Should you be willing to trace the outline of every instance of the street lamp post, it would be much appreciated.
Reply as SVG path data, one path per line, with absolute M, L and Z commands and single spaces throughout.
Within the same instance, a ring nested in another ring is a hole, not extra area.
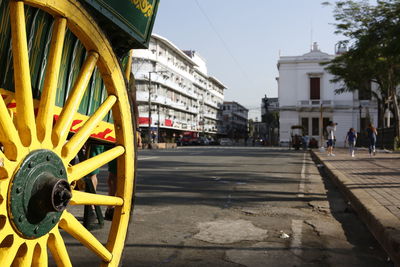
M 151 107 L 151 74 L 154 73 L 164 73 L 168 71 L 149 71 L 149 75 L 148 92 L 148 107 L 149 111 L 148 112 L 149 116 L 148 127 L 148 132 L 149 142 L 151 142 L 151 118 L 152 114 Z M 160 121 L 159 114 L 159 110 L 158 111 L 158 117 L 157 136 L 157 141 L 158 143 L 159 127 Z M 159 106 L 158 104 L 158 110 L 159 108 Z
M 158 117 L 157 121 L 158 119 L 157 124 L 157 143 L 160 143 L 160 136 L 159 138 L 160 134 L 159 132 L 160 124 L 160 106 L 158 103 L 157 107 Z
M 151 144 L 151 115 L 152 117 L 151 110 L 151 74 L 155 72 L 150 71 L 149 74 L 148 94 L 148 112 L 149 116 L 148 125 L 148 139 Z
M 320 148 L 321 152 L 322 151 L 324 150 L 323 137 L 323 133 L 324 129 L 323 124 L 323 105 L 321 101 L 320 107 L 320 111 L 319 126 Z

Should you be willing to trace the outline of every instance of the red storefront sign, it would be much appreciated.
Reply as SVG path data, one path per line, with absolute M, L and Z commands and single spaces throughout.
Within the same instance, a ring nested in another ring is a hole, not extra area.
M 172 120 L 168 119 L 165 119 L 165 126 L 172 127 L 173 125 L 173 124 Z
M 139 117 L 139 124 L 143 124 L 148 125 L 149 123 L 149 118 L 147 117 Z M 151 119 L 150 122 L 151 124 Z

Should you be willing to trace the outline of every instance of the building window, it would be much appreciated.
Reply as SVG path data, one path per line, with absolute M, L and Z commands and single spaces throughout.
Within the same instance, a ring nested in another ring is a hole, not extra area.
M 304 131 L 303 133 L 306 135 L 309 135 L 309 118 L 302 118 L 301 120 L 301 124 L 303 128 L 303 132 Z
M 320 78 L 318 77 L 311 77 L 310 80 L 310 99 L 313 100 L 319 100 L 320 98 Z
M 319 134 L 319 118 L 312 118 L 312 135 L 314 136 L 318 136 Z

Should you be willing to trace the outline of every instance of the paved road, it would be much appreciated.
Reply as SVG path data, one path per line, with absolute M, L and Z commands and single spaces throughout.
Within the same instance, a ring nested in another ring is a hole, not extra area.
M 256 147 L 190 147 L 173 150 L 139 151 L 139 176 L 137 182 L 137 198 L 124 255 L 123 266 L 325 266 L 391 266 L 386 261 L 386 256 L 364 226 L 344 202 L 341 196 L 328 180 L 323 178 L 309 156 L 302 152 Z M 87 266 L 95 259 L 70 240 L 70 252 L 77 256 L 76 265 Z M 95 233 L 101 237 L 103 233 L 99 230 Z

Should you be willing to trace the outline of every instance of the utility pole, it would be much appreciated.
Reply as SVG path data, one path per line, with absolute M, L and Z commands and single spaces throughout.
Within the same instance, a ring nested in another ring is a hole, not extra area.
M 149 141 L 151 141 L 151 118 L 152 114 L 151 107 L 152 103 L 151 102 L 151 74 L 154 73 L 158 74 L 159 73 L 165 73 L 168 71 L 149 71 L 149 76 L 148 91 L 149 89 L 148 96 L 148 103 L 149 113 L 148 133 Z M 159 128 L 159 124 L 157 127 L 157 143 L 159 140 L 158 134 Z M 159 110 L 158 111 L 158 125 L 159 123 L 160 118 L 159 115 Z M 158 109 L 159 109 L 159 105 L 158 104 Z
M 149 73 L 148 94 L 148 112 L 149 116 L 148 127 L 148 139 L 151 144 L 151 115 L 152 117 L 151 110 L 151 73 L 153 73 L 151 70 Z
M 321 101 L 320 108 L 320 148 L 322 151 L 324 147 L 323 142 L 323 105 Z
M 205 115 L 204 104 L 205 106 L 204 101 L 204 94 L 203 96 L 201 106 L 201 115 L 202 127 L 202 131 L 204 137 L 205 135 Z
M 160 106 L 158 103 L 157 107 L 158 115 L 157 132 L 157 143 L 161 142 L 160 141 L 160 136 L 159 138 L 160 134 L 159 132 L 160 124 Z

